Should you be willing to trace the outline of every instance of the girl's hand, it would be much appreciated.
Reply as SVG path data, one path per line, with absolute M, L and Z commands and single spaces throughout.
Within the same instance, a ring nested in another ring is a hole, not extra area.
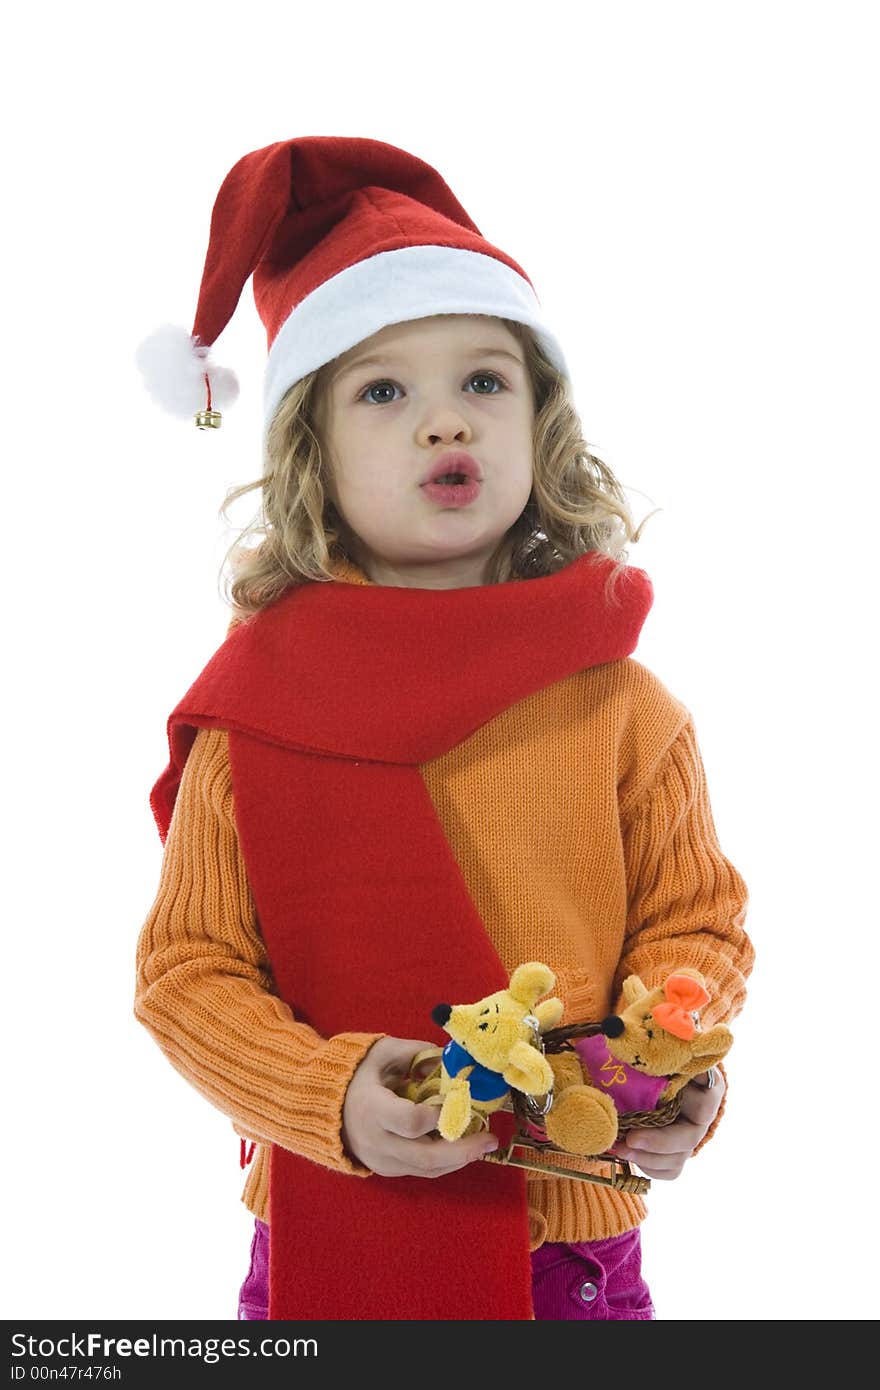
M 726 1087 L 722 1071 L 715 1069 L 715 1085 L 708 1087 L 709 1073 L 702 1073 L 694 1078 L 683 1088 L 680 1112 L 675 1121 L 665 1127 L 633 1129 L 623 1141 L 614 1145 L 612 1151 L 620 1157 L 636 1163 L 647 1177 L 659 1179 L 675 1179 L 680 1175 L 687 1160 L 704 1137 L 718 1112 Z
M 427 1103 L 415 1104 L 393 1092 L 408 1078 L 413 1057 L 432 1044 L 386 1036 L 372 1046 L 354 1073 L 347 1089 L 342 1115 L 342 1138 L 346 1151 L 372 1172 L 382 1176 L 414 1176 L 433 1178 L 458 1170 L 497 1146 L 497 1139 L 485 1132 L 450 1142 L 442 1139 L 436 1131 L 440 1107 Z

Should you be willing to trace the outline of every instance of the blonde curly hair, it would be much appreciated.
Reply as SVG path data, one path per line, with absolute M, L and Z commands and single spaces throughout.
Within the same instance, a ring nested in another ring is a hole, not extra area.
M 333 565 L 353 558 L 347 545 L 347 528 L 327 491 L 328 463 L 320 438 L 321 408 L 334 366 L 332 361 L 294 383 L 282 399 L 267 431 L 263 477 L 229 490 L 219 514 L 229 522 L 228 508 L 247 493 L 261 489 L 261 509 L 228 549 L 220 568 L 225 597 L 238 621 L 244 621 L 296 584 L 334 579 Z M 607 465 L 588 449 L 566 380 L 543 353 L 532 330 L 516 321 L 499 319 L 521 344 L 534 396 L 533 484 L 527 505 L 497 547 L 487 567 L 488 584 L 552 574 L 586 553 L 596 551 L 617 561 L 609 577 L 608 597 L 613 599 L 615 583 L 626 564 L 626 544 L 638 541 L 644 520 L 636 531 L 624 490 Z

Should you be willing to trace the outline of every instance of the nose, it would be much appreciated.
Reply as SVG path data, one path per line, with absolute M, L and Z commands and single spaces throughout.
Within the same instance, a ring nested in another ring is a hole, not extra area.
M 433 446 L 442 443 L 456 443 L 464 445 L 471 441 L 472 433 L 470 426 L 460 411 L 455 410 L 448 406 L 438 406 L 433 409 L 426 411 L 424 419 L 418 430 L 417 438 L 420 445 Z
M 618 1037 L 623 1033 L 625 1026 L 623 1021 L 619 1016 L 613 1015 L 608 1015 L 602 1022 L 600 1026 L 601 1034 L 607 1037 L 614 1038 Z

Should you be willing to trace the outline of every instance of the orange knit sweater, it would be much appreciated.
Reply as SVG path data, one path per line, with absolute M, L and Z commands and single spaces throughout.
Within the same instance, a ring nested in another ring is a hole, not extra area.
M 506 969 L 532 958 L 547 961 L 558 977 L 554 992 L 566 1003 L 563 1023 L 599 1019 L 617 1007 L 622 978 L 637 972 L 650 987 L 676 966 L 695 966 L 707 977 L 712 1002 L 703 1011 L 705 1026 L 733 1019 L 742 1007 L 754 952 L 744 929 L 747 901 L 745 884 L 718 844 L 691 714 L 644 666 L 630 658 L 582 671 L 513 705 L 421 772 L 463 877 Z M 164 850 L 158 892 L 138 940 L 135 1012 L 176 1069 L 232 1120 L 236 1133 L 258 1144 L 241 1199 L 253 1214 L 268 1222 L 268 1157 L 273 1143 L 339 1171 L 369 1176 L 341 1147 L 341 1110 L 350 1076 L 378 1035 L 344 1034 L 327 1041 L 296 1019 L 275 992 L 237 837 L 225 730 L 201 729 L 187 758 Z M 591 1183 L 530 1175 L 527 1186 L 533 1240 L 596 1240 L 624 1232 L 646 1215 L 642 1199 Z M 336 571 L 343 582 L 369 582 L 353 565 Z

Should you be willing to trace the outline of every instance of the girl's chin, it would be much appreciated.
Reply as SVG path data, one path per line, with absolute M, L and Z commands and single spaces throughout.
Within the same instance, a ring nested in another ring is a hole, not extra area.
M 384 573 L 403 574 L 409 572 L 440 578 L 447 576 L 453 580 L 468 575 L 464 582 L 471 584 L 482 583 L 482 572 L 488 560 L 498 546 L 496 541 L 468 546 L 447 546 L 429 541 L 425 545 L 407 553 L 383 553 L 377 549 L 368 553 L 361 566 L 377 576 L 376 582 L 383 582 L 381 577 Z

